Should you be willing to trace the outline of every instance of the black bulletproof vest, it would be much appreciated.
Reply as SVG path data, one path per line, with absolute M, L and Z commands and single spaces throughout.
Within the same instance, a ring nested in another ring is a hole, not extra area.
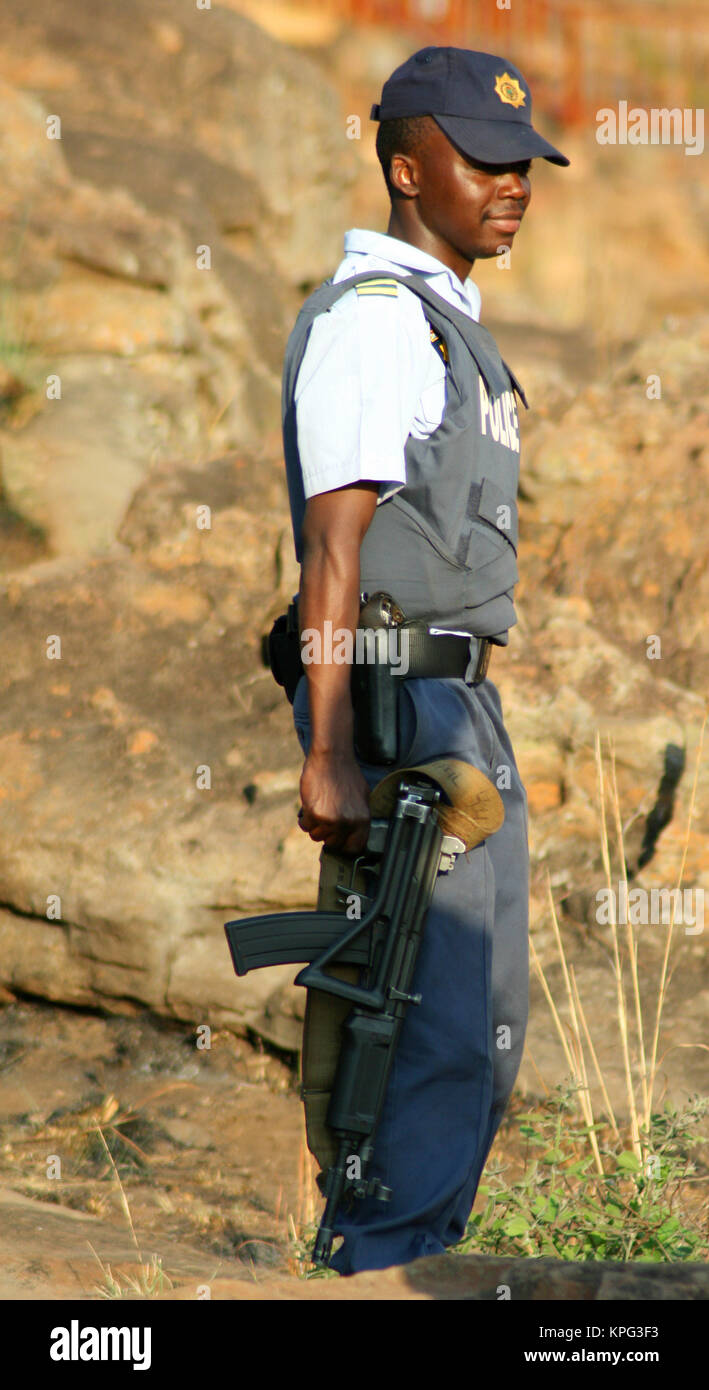
M 447 344 L 446 406 L 441 424 L 423 441 L 409 435 L 405 448 L 407 482 L 402 489 L 377 507 L 360 550 L 360 590 L 370 593 L 380 589 L 392 594 L 408 618 L 424 618 L 434 625 L 467 631 L 506 644 L 508 628 L 516 622 L 512 595 L 517 579 L 519 440 L 515 390 L 527 407 L 523 389 L 501 356 L 488 330 L 433 291 L 422 276 L 367 271 L 337 283 L 326 281 L 303 304 L 287 344 L 284 362 L 282 401 L 284 449 L 297 560 L 302 558 L 301 531 L 305 502 L 297 442 L 295 387 L 313 321 L 355 285 L 369 279 L 398 281 L 421 298 L 427 320 Z

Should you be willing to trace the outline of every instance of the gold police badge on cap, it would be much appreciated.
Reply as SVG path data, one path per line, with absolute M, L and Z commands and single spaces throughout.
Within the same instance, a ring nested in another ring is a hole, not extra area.
M 501 101 L 514 107 L 519 107 L 525 104 L 526 97 L 520 86 L 519 81 L 506 72 L 501 75 L 497 75 L 495 82 L 495 93 Z

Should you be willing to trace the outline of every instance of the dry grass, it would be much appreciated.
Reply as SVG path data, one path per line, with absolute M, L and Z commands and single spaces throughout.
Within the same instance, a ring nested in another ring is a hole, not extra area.
M 336 1271 L 313 1267 L 311 1254 L 319 1220 L 317 1215 L 319 1195 L 315 1179 L 317 1168 L 316 1160 L 308 1149 L 304 1112 L 303 1110 L 301 1139 L 299 1149 L 297 1206 L 295 1214 L 288 1212 L 286 1220 L 286 1235 L 289 1242 L 288 1271 L 299 1278 L 336 1277 Z
M 137 1269 L 135 1275 L 120 1269 L 114 1275 L 109 1265 L 102 1262 L 90 1242 L 88 1244 L 104 1275 L 103 1283 L 93 1286 L 93 1291 L 101 1297 L 108 1299 L 119 1299 L 133 1295 L 144 1298 L 157 1297 L 167 1288 L 171 1289 L 173 1284 L 162 1268 L 162 1259 L 155 1254 L 146 1263 L 140 1250 L 126 1194 L 112 1154 L 107 1144 L 101 1127 L 97 1126 L 96 1131 L 104 1148 L 112 1170 L 113 1176 L 119 1190 L 121 1206 L 128 1225 L 137 1256 Z
M 616 1014 L 623 1067 L 632 1152 L 644 1167 L 649 1156 L 651 1120 L 655 1103 L 659 1068 L 663 1058 L 658 1056 L 662 1029 L 662 1018 L 670 976 L 671 950 L 674 936 L 677 895 L 673 893 L 656 999 L 651 1010 L 653 1021 L 649 1035 L 644 1022 L 638 965 L 637 929 L 628 919 L 622 941 L 616 916 L 608 821 L 608 801 L 614 825 L 619 866 L 616 882 L 624 881 L 627 893 L 627 873 L 613 743 L 608 744 L 609 778 L 604 769 L 599 733 L 595 744 L 603 868 L 612 909 L 610 925 L 616 993 Z M 549 1006 L 570 1072 L 598 1174 L 603 1176 L 604 1168 L 597 1137 L 603 1114 L 617 1141 L 621 1135 L 581 1003 L 573 970 L 568 964 L 549 881 L 548 886 L 552 926 L 564 981 L 569 1022 L 563 1023 L 534 943 L 530 942 L 533 963 Z M 705 716 L 700 733 L 685 836 L 677 877 L 677 893 L 681 889 L 695 808 L 704 737 L 708 715 Z M 594 1102 L 591 1074 L 595 1079 L 598 1094 Z M 706 1044 L 679 1044 L 706 1048 Z

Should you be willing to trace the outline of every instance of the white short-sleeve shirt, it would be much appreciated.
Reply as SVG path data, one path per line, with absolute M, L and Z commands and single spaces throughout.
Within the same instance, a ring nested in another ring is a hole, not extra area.
M 378 504 L 405 485 L 406 479 L 404 447 L 409 435 L 425 439 L 441 422 L 445 405 L 445 364 L 433 345 L 422 303 L 415 294 L 399 284 L 397 295 L 357 294 L 354 288 L 344 293 L 328 313 L 319 315 L 313 324 L 296 382 L 295 399 L 298 447 L 306 499 L 361 480 L 380 482 Z M 461 311 L 478 321 L 481 301 L 477 286 L 469 279 L 463 282 L 442 262 L 405 241 L 365 229 L 352 229 L 345 234 L 343 259 L 333 277 L 336 283 L 363 271 L 415 272 L 425 277 L 432 289 Z

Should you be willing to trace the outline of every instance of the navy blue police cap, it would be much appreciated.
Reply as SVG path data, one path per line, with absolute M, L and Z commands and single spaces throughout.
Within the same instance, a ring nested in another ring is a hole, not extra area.
M 533 129 L 531 121 L 532 94 L 521 72 L 508 60 L 486 53 L 457 48 L 429 46 L 415 53 L 393 72 L 384 85 L 380 103 L 372 105 L 370 118 L 377 121 L 430 114 L 453 144 L 470 157 L 484 163 L 514 162 L 540 157 L 564 167 L 571 162 Z

